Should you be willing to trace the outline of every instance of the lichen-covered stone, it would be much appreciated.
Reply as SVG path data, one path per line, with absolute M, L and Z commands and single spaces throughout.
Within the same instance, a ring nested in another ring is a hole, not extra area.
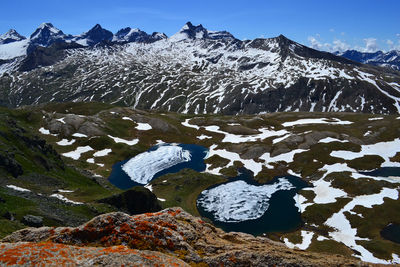
M 328 255 L 290 249 L 280 243 L 264 238 L 236 232 L 227 233 L 191 215 L 179 208 L 170 208 L 159 212 L 130 216 L 121 212 L 110 213 L 98 216 L 85 224 L 75 228 L 64 227 L 52 228 L 48 227 L 24 229 L 13 233 L 2 240 L 4 251 L 9 251 L 14 247 L 7 243 L 25 244 L 24 241 L 36 243 L 48 242 L 49 246 L 64 246 L 63 248 L 76 250 L 85 249 L 97 251 L 89 256 L 85 256 L 83 265 L 93 264 L 106 265 L 123 263 L 127 256 L 113 255 L 112 251 L 115 246 L 125 252 L 130 251 L 149 253 L 158 256 L 164 253 L 177 257 L 190 264 L 199 263 L 218 267 L 222 262 L 224 266 L 269 266 L 273 265 L 282 266 L 369 266 L 357 260 L 337 255 Z M 98 251 L 103 251 L 107 255 L 99 256 Z M 72 248 L 66 245 L 79 246 Z

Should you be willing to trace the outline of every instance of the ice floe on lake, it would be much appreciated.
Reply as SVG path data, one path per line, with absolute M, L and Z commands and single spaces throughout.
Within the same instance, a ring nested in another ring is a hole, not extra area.
M 135 182 L 142 184 L 147 184 L 154 176 L 154 175 L 163 170 L 171 167 L 175 165 L 183 162 L 187 162 L 191 160 L 191 156 L 190 151 L 182 149 L 182 147 L 170 145 L 166 145 L 160 146 L 157 149 L 141 153 L 137 155 L 124 164 L 122 166 L 122 170 L 126 172 L 131 179 Z
M 260 218 L 269 209 L 269 200 L 274 193 L 281 190 L 290 190 L 296 187 L 286 179 L 284 178 L 279 178 L 278 181 L 273 184 L 259 185 L 259 186 L 249 184 L 241 180 L 228 183 L 203 191 L 196 202 L 206 211 L 212 213 L 217 221 L 226 222 L 238 222 Z
M 89 146 L 81 146 L 79 147 L 78 147 L 73 151 L 61 154 L 63 155 L 63 156 L 71 158 L 75 160 L 78 160 L 80 158 L 81 154 L 85 153 L 94 149 Z

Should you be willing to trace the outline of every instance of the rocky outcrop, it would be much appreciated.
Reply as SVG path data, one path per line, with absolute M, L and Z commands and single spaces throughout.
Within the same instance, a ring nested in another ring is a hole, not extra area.
M 57 259 L 74 261 L 75 264 L 84 265 L 96 264 L 100 265 L 119 264 L 138 256 L 149 257 L 153 260 L 163 258 L 165 264 L 170 265 L 167 260 L 174 261 L 179 266 L 185 266 L 182 261 L 166 256 L 166 254 L 175 256 L 190 264 L 203 264 L 214 266 L 222 264 L 226 266 L 362 266 L 369 266 L 352 258 L 335 255 L 325 255 L 290 249 L 279 243 L 264 238 L 242 233 L 227 233 L 185 212 L 180 208 L 171 208 L 155 213 L 149 213 L 133 216 L 118 212 L 106 214 L 96 217 L 85 224 L 75 228 L 64 227 L 52 228 L 48 227 L 23 229 L 12 234 L 3 239 L 0 248 L 0 255 L 7 255 L 0 258 L 0 262 L 9 263 L 14 259 L 14 263 L 34 264 L 41 257 L 46 257 L 42 260 L 52 260 Z M 33 251 L 25 254 L 21 252 L 37 246 Z M 27 255 L 36 255 L 33 260 Z M 44 254 L 39 251 L 50 251 Z M 155 263 L 143 262 L 150 265 Z

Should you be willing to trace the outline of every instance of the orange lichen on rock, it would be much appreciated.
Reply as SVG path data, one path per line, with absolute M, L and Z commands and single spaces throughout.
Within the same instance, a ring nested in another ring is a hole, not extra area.
M 132 250 L 124 246 L 115 246 L 107 248 L 89 247 L 79 247 L 49 242 L 41 243 L 20 242 L 18 243 L 3 243 L 0 247 L 0 265 L 5 266 L 14 265 L 45 266 L 54 266 L 59 265 L 64 266 L 87 265 L 107 265 L 107 263 L 113 263 L 114 259 L 118 259 L 120 263 L 132 266 L 133 262 L 137 266 L 146 266 L 150 265 L 155 266 L 189 266 L 182 261 L 173 257 L 156 252 Z

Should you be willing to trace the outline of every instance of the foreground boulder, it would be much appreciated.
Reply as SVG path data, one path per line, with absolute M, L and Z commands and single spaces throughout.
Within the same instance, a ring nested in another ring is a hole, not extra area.
M 174 257 L 166 255 L 160 252 L 135 250 L 130 249 L 125 246 L 101 247 L 82 247 L 60 244 L 49 242 L 41 243 L 19 242 L 17 243 L 0 243 L 0 265 L 37 266 L 94 266 L 121 266 L 125 265 L 130 266 L 188 266 L 186 263 Z
M 0 247 L 0 255 L 10 255 L 10 257 L 0 257 L 0 263 L 11 263 L 10 259 L 13 251 L 18 252 L 18 260 L 27 264 L 33 264 L 20 250 L 25 251 L 30 246 L 38 246 L 37 250 L 49 251 L 45 246 L 50 246 L 57 257 L 74 260 L 76 264 L 82 265 L 95 264 L 103 265 L 116 264 L 120 265 L 127 259 L 136 255 L 154 255 L 154 258 L 164 256 L 171 260 L 164 253 L 174 256 L 190 264 L 200 263 L 215 266 L 222 264 L 226 266 L 268 266 L 272 265 L 289 266 L 369 266 L 357 260 L 337 255 L 320 254 L 290 249 L 283 245 L 265 238 L 250 235 L 242 233 L 227 233 L 185 212 L 179 208 L 171 208 L 155 213 L 149 213 L 133 216 L 118 212 L 101 215 L 76 228 L 64 227 L 53 228 L 49 227 L 23 229 L 4 238 Z M 79 262 L 79 256 L 68 258 L 69 253 L 74 253 L 81 250 L 83 261 Z M 185 264 L 176 258 L 177 266 Z M 144 265 L 156 264 L 144 262 Z M 53 256 L 48 255 L 52 260 Z

